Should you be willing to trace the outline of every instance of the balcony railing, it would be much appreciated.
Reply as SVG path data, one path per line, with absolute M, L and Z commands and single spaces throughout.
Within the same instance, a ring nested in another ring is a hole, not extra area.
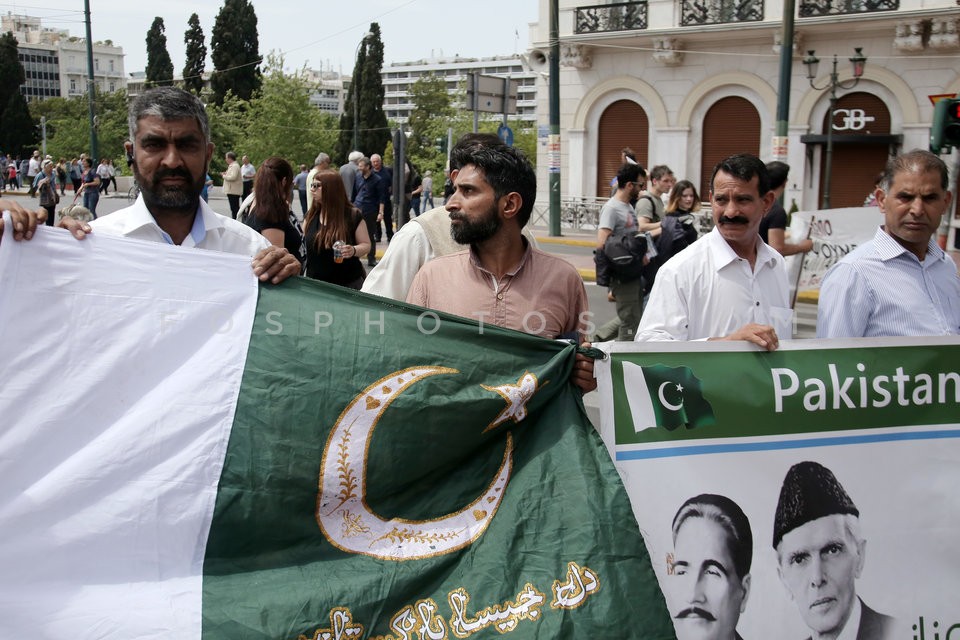
M 896 11 L 899 7 L 899 0 L 801 0 L 799 7 L 799 17 L 814 17 L 847 14 L 870 13 L 884 11 Z
M 763 0 L 683 0 L 681 6 L 681 26 L 695 26 L 728 23 L 755 22 L 763 20 L 764 8 Z
M 647 1 L 577 7 L 575 13 L 575 33 L 581 34 L 647 29 Z

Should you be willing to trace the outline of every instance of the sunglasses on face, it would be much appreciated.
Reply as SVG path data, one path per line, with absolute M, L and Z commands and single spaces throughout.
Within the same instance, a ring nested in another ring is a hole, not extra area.
M 310 184 L 310 189 L 313 190 L 319 189 L 321 187 L 321 183 L 315 181 Z

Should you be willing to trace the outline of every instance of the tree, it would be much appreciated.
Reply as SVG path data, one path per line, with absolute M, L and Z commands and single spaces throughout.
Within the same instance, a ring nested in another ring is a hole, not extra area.
M 354 150 L 354 127 L 359 123 L 355 121 L 355 115 L 359 122 L 359 109 L 354 110 L 355 94 L 359 87 L 360 75 L 366 55 L 366 37 L 359 46 L 349 87 L 344 104 L 344 110 L 339 119 L 339 128 L 340 132 L 333 158 L 335 163 L 340 164 L 345 163 L 350 152 Z M 356 146 L 359 146 L 359 138 Z M 357 126 L 358 130 L 362 127 Z
M 38 138 L 36 124 L 31 118 L 26 101 L 19 88 L 25 81 L 25 73 L 18 57 L 18 42 L 12 33 L 8 32 L 0 36 L 0 149 L 15 155 L 25 153 L 28 147 L 33 146 Z
M 260 87 L 262 80 L 259 67 L 261 60 L 258 41 L 257 20 L 253 5 L 247 0 L 226 0 L 216 18 L 212 32 L 211 44 L 214 69 L 211 80 L 215 103 L 221 105 L 228 90 L 244 101 L 249 101 Z
M 408 124 L 411 132 L 407 142 L 406 154 L 422 173 L 430 168 L 436 176 L 441 174 L 446 162 L 446 155 L 441 149 L 441 142 L 446 143 L 448 128 L 453 127 L 457 113 L 453 103 L 453 97 L 448 93 L 445 79 L 431 74 L 419 78 L 410 89 L 411 102 L 415 105 L 409 117 Z
M 283 58 L 270 54 L 267 59 L 262 90 L 250 101 L 245 120 L 246 124 L 243 153 L 260 160 L 273 155 L 284 157 L 295 165 L 302 163 L 311 166 L 316 155 L 321 151 L 330 150 L 336 134 L 335 116 L 323 113 L 309 102 L 311 89 L 306 80 L 306 71 L 302 70 L 294 74 L 286 74 L 283 70 Z
M 18 92 L 9 96 L 0 116 L 3 127 L 0 139 L 0 148 L 9 153 L 25 155 L 30 147 L 36 147 L 39 137 L 36 122 L 31 118 L 27 102 L 22 94 Z
M 357 112 L 358 148 L 366 155 L 383 154 L 391 137 L 390 130 L 383 108 L 384 90 L 381 77 L 384 55 L 383 45 L 380 38 L 380 29 L 378 23 L 371 23 L 370 32 L 361 43 L 354 67 L 350 88 L 345 104 L 345 110 L 340 119 L 340 134 L 337 144 L 335 158 L 342 163 L 353 148 L 354 112 L 354 101 L 356 96 L 358 105 Z
M 89 152 L 90 137 L 89 132 L 88 103 L 86 97 L 56 98 L 30 102 L 30 114 L 34 122 L 43 116 L 47 119 L 47 152 L 55 158 L 63 157 L 68 158 L 77 156 L 82 152 Z M 104 93 L 97 91 L 95 98 L 97 106 L 97 128 L 100 156 L 112 158 L 118 169 L 126 170 L 123 143 L 128 136 L 127 111 L 127 94 L 123 91 Z
M 193 12 L 188 21 L 188 29 L 184 35 L 184 42 L 186 46 L 186 59 L 182 74 L 184 89 L 200 96 L 204 86 L 203 76 L 207 51 L 203 32 L 200 25 L 198 15 Z
M 359 132 L 360 149 L 368 155 L 382 154 L 391 138 L 390 129 L 383 108 L 385 93 L 381 75 L 384 59 L 384 48 L 378 23 L 371 23 L 370 30 L 371 35 L 367 39 L 367 51 L 363 63 L 358 95 L 359 99 L 359 121 L 362 125 Z
M 210 105 L 208 109 L 214 141 L 219 151 L 211 164 L 211 175 L 218 175 L 225 167 L 221 168 L 223 154 L 229 150 L 248 155 L 255 164 L 272 155 L 284 157 L 295 166 L 301 163 L 311 165 L 319 151 L 332 151 L 337 135 L 336 116 L 322 112 L 310 103 L 309 98 L 312 88 L 307 82 L 305 68 L 293 74 L 283 72 L 284 59 L 271 53 L 266 58 L 262 88 L 249 102 L 243 102 L 228 92 L 222 106 Z
M 232 150 L 238 153 L 238 160 L 244 152 L 236 146 L 244 139 L 247 122 L 247 103 L 240 100 L 229 90 L 220 104 L 208 104 L 206 108 L 210 125 L 211 137 L 216 149 L 210 164 L 209 173 L 214 179 L 216 184 L 220 184 L 220 174 L 226 170 L 225 153 Z
M 148 85 L 153 86 L 171 85 L 173 80 L 173 65 L 167 49 L 164 21 L 161 17 L 156 17 L 146 37 L 147 53 L 146 80 Z

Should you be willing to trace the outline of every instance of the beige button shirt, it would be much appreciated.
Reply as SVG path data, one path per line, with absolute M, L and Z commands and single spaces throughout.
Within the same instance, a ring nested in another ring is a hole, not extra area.
M 407 302 L 479 321 L 483 324 L 491 324 L 549 338 L 578 338 L 586 333 L 586 325 L 589 319 L 586 293 L 580 274 L 566 261 L 528 246 L 526 252 L 516 267 L 499 280 L 480 265 L 472 250 L 441 256 L 425 264 L 416 275 L 407 297 Z

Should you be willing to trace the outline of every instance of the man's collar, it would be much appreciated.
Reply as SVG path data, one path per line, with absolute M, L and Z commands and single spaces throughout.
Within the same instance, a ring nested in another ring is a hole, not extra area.
M 881 226 L 874 235 L 874 245 L 879 259 L 885 262 L 905 254 L 917 258 L 912 252 L 902 245 Z M 944 258 L 945 254 L 931 235 L 928 240 L 926 257 L 923 262 L 925 264 L 935 262 Z
M 521 240 L 524 246 L 524 252 L 517 264 L 504 275 L 513 277 L 523 266 L 532 252 L 532 247 L 525 237 L 521 236 Z M 476 246 L 471 244 L 469 248 L 470 261 L 473 266 L 487 274 L 495 275 L 482 265 L 478 254 L 476 250 Z
M 720 233 L 719 228 L 715 226 L 703 239 L 707 241 L 714 260 L 715 267 L 717 271 L 740 258 Z M 758 234 L 756 238 L 757 246 L 757 255 L 754 270 L 758 266 L 769 263 L 776 263 L 778 254 L 761 240 Z
M 123 235 L 127 235 L 140 228 L 150 226 L 154 227 L 164 240 L 173 245 L 170 237 L 157 223 L 147 207 L 141 194 L 129 209 L 124 221 Z M 199 201 L 197 213 L 194 218 L 190 233 L 188 237 L 193 243 L 188 246 L 196 246 L 200 244 L 211 230 L 223 228 L 223 222 L 220 218 L 201 197 Z

